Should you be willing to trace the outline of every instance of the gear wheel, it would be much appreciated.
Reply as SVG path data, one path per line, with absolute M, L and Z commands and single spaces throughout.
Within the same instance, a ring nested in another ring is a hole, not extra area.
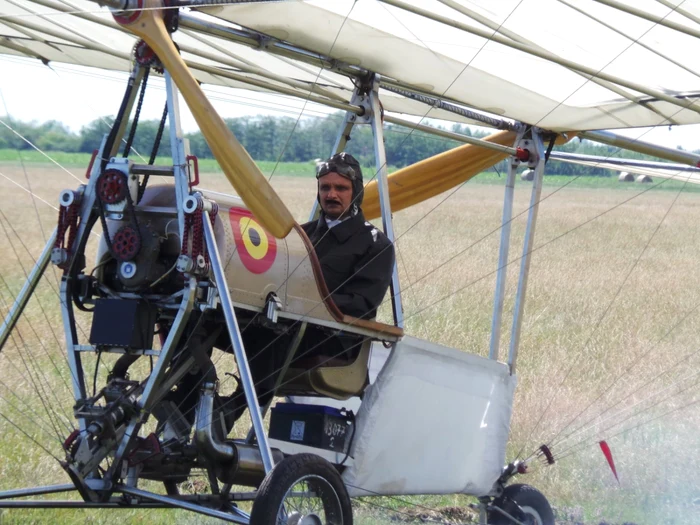
M 118 170 L 108 169 L 101 174 L 97 182 L 98 194 L 101 201 L 107 204 L 114 204 L 120 202 L 126 198 L 128 189 L 128 182 L 125 174 Z
M 112 240 L 112 246 L 114 254 L 119 260 L 126 261 L 134 259 L 139 252 L 141 245 L 140 237 L 137 231 L 131 226 L 124 226 L 117 231 Z
M 149 45 L 143 40 L 139 40 L 135 45 L 133 49 L 133 55 L 136 62 L 143 67 L 151 67 L 158 73 L 162 74 L 164 70 L 159 58 Z

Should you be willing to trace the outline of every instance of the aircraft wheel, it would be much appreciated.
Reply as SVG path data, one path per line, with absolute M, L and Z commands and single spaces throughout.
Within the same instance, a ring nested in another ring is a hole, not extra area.
M 329 462 L 322 458 L 313 454 L 297 454 L 286 458 L 274 467 L 261 484 L 253 504 L 249 525 L 353 525 L 352 504 L 343 481 L 335 467 Z
M 506 487 L 502 495 L 494 500 L 492 505 L 500 508 L 515 518 L 528 525 L 555 525 L 554 512 L 545 496 L 539 491 L 533 487 L 525 484 L 514 484 Z M 488 524 L 493 525 L 512 525 L 512 520 L 497 511 L 493 510 L 488 513 Z

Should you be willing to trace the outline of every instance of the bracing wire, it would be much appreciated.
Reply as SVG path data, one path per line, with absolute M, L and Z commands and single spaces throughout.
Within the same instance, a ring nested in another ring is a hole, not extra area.
M 54 160 L 51 156 L 47 154 L 26 138 L 18 132 L 10 125 L 1 119 L 0 118 L 0 123 L 7 128 L 7 129 L 40 153 L 50 161 L 64 171 L 69 175 L 78 181 L 82 183 L 82 180 L 75 175 L 67 169 Z
M 594 418 L 592 418 L 565 437 L 550 446 L 559 446 L 579 434 L 586 432 L 591 429 L 596 427 L 600 423 L 590 424 L 617 406 L 624 401 L 631 398 L 641 390 L 652 384 L 675 368 L 683 362 L 687 361 L 700 353 L 700 347 L 698 349 L 685 356 L 677 361 L 672 365 L 664 370 L 632 392 Z M 637 402 L 631 406 L 624 408 L 616 413 L 602 419 L 601 422 L 606 421 L 628 410 L 630 410 L 642 402 Z M 669 389 L 688 378 L 685 378 L 663 389 L 655 394 L 648 396 L 647 400 Z M 697 374 L 694 374 L 688 377 L 693 377 Z
M 700 303 L 698 303 L 684 315 L 659 339 L 645 352 L 640 353 L 633 361 L 630 366 L 625 367 L 625 372 L 620 374 L 613 380 L 609 386 L 605 388 L 601 394 L 588 404 L 584 408 L 574 419 L 577 419 L 591 407 L 601 399 L 617 385 L 621 379 L 639 364 L 658 347 L 659 344 L 663 341 L 677 328 L 682 324 L 694 313 L 700 308 Z M 633 395 L 640 389 L 651 384 L 655 379 L 643 384 L 636 390 L 613 405 L 609 406 L 601 413 L 593 417 L 587 421 L 557 442 L 557 438 L 566 430 L 566 427 L 560 431 L 554 438 L 550 439 L 548 444 L 550 447 L 567 440 L 581 428 L 603 415 L 623 401 Z M 700 349 L 674 364 L 655 377 L 659 378 L 668 370 L 675 368 L 680 362 L 689 358 L 700 352 Z
M 651 409 L 672 398 L 683 393 L 700 384 L 700 377 L 695 382 L 676 392 L 665 397 L 648 407 L 640 411 L 633 413 L 619 421 L 615 422 L 600 432 L 604 432 L 628 421 L 634 417 L 636 417 Z M 588 439 L 584 439 L 580 443 L 572 445 L 559 454 L 559 460 L 574 454 L 572 451 L 576 450 L 581 446 L 585 444 Z M 669 414 L 692 406 L 695 402 L 684 404 L 658 417 L 662 417 Z M 655 417 L 637 425 L 632 428 L 638 428 L 659 418 Z M 698 372 L 687 377 L 696 377 L 700 376 L 700 372 Z M 610 439 L 624 432 L 619 432 L 608 438 Z
M 31 383 L 47 415 L 53 429 L 53 430 L 60 441 L 61 436 L 61 432 L 58 427 L 57 414 L 49 409 L 50 403 L 46 398 L 48 398 L 42 383 L 37 384 L 37 380 L 32 373 L 28 364 L 24 357 L 24 353 L 16 341 L 13 334 L 11 334 L 11 339 L 13 343 L 18 350 L 17 353 L 23 365 L 30 383 Z M 17 333 L 28 356 L 30 356 L 31 352 L 21 336 L 18 330 Z
M 490 40 L 489 38 L 480 49 L 474 55 L 471 59 L 461 70 L 455 78 L 445 90 L 443 94 L 447 92 L 450 88 L 466 70 L 483 49 L 483 48 Z M 277 293 L 286 283 L 296 271 L 304 262 L 308 257 L 308 255 L 302 259 L 292 271 L 288 273 L 288 275 L 280 285 L 275 292 Z M 365 187 L 377 177 L 386 166 L 386 160 L 385 164 L 381 166 L 376 170 L 374 174 L 364 185 Z M 518 7 L 522 2 L 524 0 L 520 0 L 503 21 L 501 25 L 507 21 L 507 20 Z M 407 135 L 399 145 L 399 150 L 412 134 L 416 128 L 412 128 Z M 237 252 L 237 247 L 231 255 L 225 265 L 224 270 L 226 269 Z M 316 247 L 331 230 L 327 230 L 321 237 L 318 241 L 314 244 L 313 249 L 317 248 Z M 419 121 L 419 124 L 425 119 L 432 108 L 429 108 L 424 115 L 422 115 Z M 252 323 L 255 319 L 255 317 L 243 328 L 242 332 L 244 332 Z M 355 196 L 349 205 L 351 207 L 359 196 Z M 395 243 L 398 238 L 393 240 L 392 246 L 395 246 Z M 307 312 L 302 319 L 303 320 L 310 312 Z M 352 10 L 346 15 L 345 20 L 346 20 Z M 278 338 L 273 341 L 269 344 L 273 344 Z M 336 41 L 340 33 L 340 32 L 336 36 Z M 497 34 L 495 30 L 493 34 Z M 399 247 L 396 247 L 397 252 Z M 284 332 L 286 335 L 287 331 Z M 265 349 L 268 347 L 266 345 Z M 445 201 L 443 200 L 441 203 Z M 342 31 L 342 24 L 341 29 Z
M 534 247 L 530 252 L 531 253 L 544 247 L 593 221 L 602 216 L 627 203 L 645 193 L 660 186 L 665 183 L 666 179 L 646 189 L 621 202 L 609 209 L 589 219 L 539 246 Z M 472 281 L 465 286 L 460 288 L 415 312 L 403 318 L 407 320 L 436 305 L 450 297 L 458 293 L 488 277 L 499 271 L 498 267 L 497 269 Z M 282 333 L 264 347 L 254 356 L 249 359 L 249 362 L 253 360 L 258 356 L 262 355 L 266 349 L 270 347 L 284 335 L 287 334 L 292 327 L 306 319 L 311 312 L 324 303 L 319 303 L 304 314 L 301 319 L 296 321 Z M 553 192 L 546 196 L 540 199 L 540 202 L 559 191 L 570 184 L 580 176 L 576 176 Z M 508 266 L 521 260 L 527 254 L 523 254 L 515 259 L 506 263 L 504 266 Z M 322 341 L 306 352 L 309 353 L 320 346 L 333 337 L 331 336 Z M 280 370 L 276 370 L 275 372 L 260 380 L 257 384 L 266 379 L 273 377 Z M 426 214 L 401 235 L 405 235 L 409 230 L 428 215 Z M 510 219 L 515 220 L 518 216 L 529 211 L 529 208 Z M 502 226 L 492 230 L 487 236 L 499 230 Z M 339 288 L 348 282 L 352 277 L 341 284 Z M 443 199 L 431 212 L 444 202 Z M 301 354 L 296 357 L 301 357 L 306 354 Z M 338 290 L 333 290 L 330 294 L 333 293 Z M 395 239 L 396 243 L 400 236 Z M 435 270 L 431 270 L 428 275 L 434 271 Z M 225 378 L 222 383 L 227 382 Z M 476 244 L 474 242 L 470 247 Z M 366 264 L 369 264 L 373 261 L 370 261 Z M 418 281 L 423 280 L 420 277 Z M 418 282 L 415 280 L 414 285 Z M 407 289 L 405 287 L 403 291 Z M 481 239 L 486 238 L 486 236 Z
M 538 420 L 525 441 L 529 440 L 553 402 L 557 394 L 566 380 L 574 369 L 584 351 L 592 340 L 598 329 L 620 295 L 625 285 L 658 232 L 670 213 L 688 182 L 689 177 L 683 184 L 675 196 L 665 213 L 652 233 L 637 257 L 633 262 L 612 298 L 596 322 L 586 341 L 562 379 Z M 584 412 L 582 411 L 573 419 L 556 435 L 554 439 L 570 426 L 574 420 Z M 516 457 L 519 457 L 523 450 L 521 450 Z
M 31 329 L 38 341 L 46 356 L 54 367 L 54 369 L 61 379 L 67 391 L 70 391 L 68 384 L 46 346 L 37 332 L 33 325 L 29 323 Z M 65 406 L 60 402 L 55 390 L 50 387 L 54 398 L 64 412 L 64 414 L 69 421 L 70 419 L 65 412 Z M 2 275 L 0 275 L 0 280 L 8 291 L 13 298 L 13 296 L 11 289 Z M 51 327 L 51 324 L 45 311 L 40 303 L 40 308 L 47 322 Z M 45 382 L 48 386 L 49 384 L 48 380 L 40 367 L 38 367 Z M 56 341 L 58 349 L 60 347 L 60 343 L 52 328 L 52 332 Z M 28 350 L 27 355 L 36 362 L 36 357 Z M 0 223 L 7 236 L 7 233 L 2 222 Z M 18 335 L 22 340 L 22 337 L 18 329 Z M 22 352 L 19 352 L 20 357 L 22 357 Z M 27 345 L 22 341 L 25 346 Z M 12 247 L 11 240 L 10 243 Z
M 6 416 L 0 412 L 0 417 L 2 418 L 12 425 L 15 429 L 21 433 L 37 446 L 43 450 L 59 463 L 62 461 L 46 447 L 13 421 Z
M 66 389 L 70 390 L 66 379 L 64 378 L 55 362 L 44 345 L 43 342 L 36 332 L 34 327 L 31 323 L 30 326 L 40 343 L 62 381 Z M 0 224 L 11 248 L 23 272 L 26 280 L 28 279 L 28 275 L 23 265 L 21 264 L 19 255 L 17 252 L 8 232 L 5 227 L 4 223 L 0 222 Z M 49 320 L 48 315 L 41 301 L 37 300 L 42 314 L 48 325 L 58 348 L 60 348 L 61 344 L 52 324 Z M 12 227 L 4 213 L 0 209 L 0 215 L 8 225 L 12 228 L 16 236 L 17 234 Z M 3 278 L 5 285 L 10 293 L 13 300 L 16 298 Z M 64 356 L 66 364 L 68 363 L 67 358 Z
M 651 190 L 654 187 L 650 187 L 640 192 L 609 209 L 589 219 L 583 223 L 563 233 L 541 245 L 532 248 L 531 253 L 563 237 L 598 218 L 612 211 L 618 207 Z M 498 271 L 498 269 L 495 270 L 471 282 L 466 286 L 462 288 L 415 312 L 404 318 L 408 319 L 431 307 L 453 295 L 478 282 Z M 333 335 L 329 335 L 329 336 L 304 352 L 295 356 L 296 358 L 300 358 L 312 352 L 334 337 Z M 256 354 L 249 359 L 249 362 L 253 361 L 257 356 L 262 355 L 266 349 L 276 342 L 281 336 L 281 335 L 269 343 Z M 255 382 L 256 386 L 261 384 L 266 380 L 274 377 L 279 373 L 281 369 L 278 369 Z M 521 255 L 515 259 L 507 262 L 505 266 L 515 263 L 522 259 L 525 255 Z M 333 356 L 317 366 L 321 366 L 331 359 L 338 356 Z M 664 180 L 653 186 L 659 186 L 667 181 Z M 233 399 L 224 404 L 225 407 L 227 404 L 236 401 Z M 303 318 L 305 318 L 309 315 L 310 311 L 304 314 Z M 338 287 L 342 287 L 351 277 L 343 283 Z M 288 333 L 291 328 L 290 326 L 284 333 Z M 227 378 L 221 381 L 222 384 L 227 381 Z M 318 304 L 311 309 L 313 310 L 319 306 Z M 298 320 L 292 326 L 302 321 Z M 337 290 L 330 292 L 332 296 L 332 294 Z M 351 326 L 355 322 L 349 323 Z M 343 353 L 348 351 L 351 349 L 347 349 Z M 370 260 L 367 264 L 371 264 Z M 284 382 L 286 383 L 290 380 Z
M 2 216 L 16 238 L 36 265 L 36 262 L 29 249 L 4 213 L 0 209 L 0 216 Z M 22 263 L 9 234 L 6 229 L 4 224 L 0 221 L 0 225 L 7 237 L 18 264 L 21 269 L 26 279 L 28 279 L 28 274 L 25 267 Z M 49 327 L 59 349 L 62 346 L 58 337 L 42 303 L 38 301 L 41 312 Z M 47 279 L 49 287 L 59 300 L 60 304 L 65 307 L 66 305 L 57 288 L 53 288 L 53 283 Z M 80 330 L 84 337 L 87 337 L 85 330 L 76 318 L 75 323 L 76 327 Z M 62 356 L 69 369 L 73 380 L 75 381 L 74 373 L 69 364 L 67 355 Z M 67 389 L 70 390 L 65 379 L 52 359 L 52 363 L 66 386 Z
M 0 384 L 18 400 L 25 407 L 23 408 L 19 407 L 10 401 L 5 396 L 0 395 L 0 399 L 12 408 L 16 413 L 21 415 L 30 422 L 35 424 L 39 428 L 48 436 L 53 440 L 57 438 L 45 425 L 49 424 L 43 417 L 36 413 L 30 404 L 15 393 L 4 381 L 0 380 Z M 59 444 L 63 442 L 60 438 L 59 440 Z M 31 412 L 31 416 L 28 412 L 27 411 Z

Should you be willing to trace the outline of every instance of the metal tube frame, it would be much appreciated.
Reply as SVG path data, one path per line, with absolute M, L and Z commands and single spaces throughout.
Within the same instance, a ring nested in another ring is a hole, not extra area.
M 381 81 L 380 75 L 371 74 L 369 82 L 358 80 L 351 102 L 360 105 L 364 110 L 363 115 L 359 116 L 353 112 L 347 112 L 333 149 L 333 154 L 342 151 L 350 138 L 350 134 L 355 124 L 370 124 L 372 127 L 375 162 L 377 169 L 376 177 L 384 232 L 392 243 L 395 241 L 387 177 L 388 177 L 381 108 L 379 103 L 378 92 Z M 404 317 L 397 261 L 395 259 L 393 268 L 390 289 L 394 322 L 396 326 L 403 328 L 404 324 Z M 318 200 L 315 200 L 309 220 L 318 218 L 320 211 Z M 364 91 L 369 91 L 368 95 L 361 94 Z M 504 146 L 493 144 L 500 149 Z M 511 149 L 514 154 L 516 149 Z
M 377 183 L 383 227 L 385 233 L 393 245 L 395 239 L 388 184 L 388 174 L 383 129 L 383 123 L 381 117 L 381 109 L 378 96 L 378 92 L 380 79 L 379 75 L 375 75 L 372 81 L 369 97 L 371 112 L 371 121 L 374 143 L 375 160 L 377 168 Z M 390 288 L 393 314 L 395 325 L 404 328 L 404 316 L 398 270 L 397 258 L 395 256 L 392 272 L 392 276 Z
M 640 153 L 651 155 L 668 160 L 685 164 L 695 167 L 700 167 L 700 155 L 694 153 L 661 146 L 605 131 L 584 131 L 577 134 L 581 137 L 593 141 Z
M 515 180 L 520 161 L 515 157 L 510 157 L 508 165 L 508 171 L 505 188 L 498 263 L 498 267 L 494 300 L 489 358 L 493 360 L 498 360 L 499 354 L 506 280 L 510 242 Z M 520 132 L 515 142 L 516 148 L 524 133 Z
M 184 239 L 184 201 L 189 195 L 189 176 L 187 168 L 188 142 L 183 137 L 180 119 L 178 90 L 169 72 L 165 71 L 166 101 L 168 110 L 169 130 L 178 222 L 180 239 Z M 158 400 L 155 393 L 162 392 L 160 386 L 194 306 L 197 286 L 197 278 L 190 276 L 174 322 L 138 403 L 143 414 L 148 414 Z M 130 422 L 115 454 L 111 469 L 105 477 L 115 482 L 121 469 L 121 461 L 132 441 L 136 436 L 144 420 L 140 417 L 134 417 Z
M 125 111 L 127 118 L 123 119 L 122 124 L 114 137 L 110 152 L 105 151 L 107 144 L 107 136 L 103 140 L 98 152 L 97 161 L 93 165 L 88 184 L 81 187 L 80 218 L 74 243 L 74 250 L 78 253 L 82 252 L 86 243 L 92 214 L 96 199 L 96 184 L 102 169 L 102 161 L 108 159 L 118 151 L 119 145 L 126 127 L 126 122 L 135 102 L 144 74 L 143 68 L 137 65 L 133 68 L 128 81 L 132 86 L 130 97 L 126 102 Z M 71 372 L 74 400 L 78 402 L 86 398 L 85 382 L 82 361 L 80 354 L 71 294 L 73 268 L 77 263 L 78 258 L 74 257 L 68 262 L 69 266 L 62 279 L 59 292 L 66 345 L 67 358 Z M 84 418 L 79 417 L 77 420 L 80 431 L 85 431 L 86 423 Z
M 688 172 L 700 174 L 700 168 L 685 164 L 661 162 L 649 161 L 634 159 L 630 159 L 607 157 L 592 155 L 561 152 L 551 152 L 550 156 L 550 160 L 566 162 L 573 162 L 577 161 L 584 162 L 594 162 L 614 165 L 654 169 Z
M 121 493 L 165 504 L 172 507 L 184 509 L 220 519 L 228 522 L 237 523 L 248 525 L 249 521 L 249 516 L 235 507 L 231 507 L 233 514 L 231 514 L 167 496 L 153 493 L 133 487 L 129 487 L 121 485 L 117 488 Z
M 520 339 L 524 306 L 526 296 L 529 272 L 540 200 L 545 163 L 544 147 L 542 138 L 538 129 L 534 128 L 532 132 L 531 146 L 527 149 L 531 151 L 531 159 L 529 165 L 534 168 L 534 176 L 527 224 L 524 239 L 519 278 L 515 301 L 508 361 L 511 374 L 515 374 L 515 367 Z
M 262 416 L 256 393 L 255 384 L 253 380 L 248 361 L 224 272 L 224 268 L 221 261 L 212 225 L 207 212 L 203 211 L 203 227 L 207 249 L 209 255 L 217 289 L 234 353 L 254 429 L 266 474 L 270 472 L 274 466 L 274 461 L 265 430 Z
M 180 120 L 179 99 L 177 87 L 168 71 L 164 71 L 165 78 L 170 138 L 176 196 L 176 200 L 180 239 L 184 239 L 184 210 L 183 205 L 184 201 L 189 195 L 189 179 L 186 159 L 189 153 L 189 145 L 187 140 L 183 136 Z

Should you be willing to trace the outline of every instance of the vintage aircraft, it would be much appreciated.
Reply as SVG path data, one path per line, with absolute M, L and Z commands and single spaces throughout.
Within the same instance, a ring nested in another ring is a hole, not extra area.
M 351 496 L 467 493 L 477 497 L 481 523 L 554 524 L 554 514 L 544 495 L 532 487 L 508 482 L 527 470 L 527 461 L 505 462 L 516 379 L 515 370 L 545 159 L 597 164 L 610 159 L 570 158 L 551 149 L 577 136 L 672 161 L 673 177 L 697 183 L 700 155 L 654 145 L 600 130 L 700 123 L 696 70 L 673 55 L 676 49 L 698 50 L 698 3 L 595 1 L 502 2 L 442 0 L 279 1 L 133 0 L 0 0 L 0 53 L 132 72 L 114 125 L 95 155 L 85 185 L 61 193 L 58 226 L 1 326 L 0 349 L 8 339 L 44 270 L 52 263 L 61 270 L 60 299 L 77 428 L 65 438 L 62 465 L 71 483 L 0 492 L 0 508 L 32 507 L 181 508 L 235 523 L 268 524 L 352 524 Z M 509 158 L 489 359 L 406 336 L 397 267 L 390 288 L 394 325 L 344 315 L 333 302 L 310 240 L 202 92 L 200 82 L 285 94 L 347 111 L 334 151 L 342 151 L 355 125 L 372 126 L 377 172 L 365 189 L 365 217 L 381 219 L 386 234 L 393 242 L 392 214 L 453 188 L 498 162 Z M 165 74 L 172 165 L 139 164 L 130 157 L 128 122 L 152 69 Z M 502 363 L 499 354 L 516 169 L 523 164 L 535 170 L 508 356 Z M 388 175 L 383 140 L 383 121 L 456 139 L 465 145 Z M 298 401 L 275 407 L 268 431 L 263 421 L 270 402 L 258 403 L 264 383 L 253 380 L 244 329 L 252 323 L 271 334 L 266 341 L 283 341 L 287 351 L 272 378 L 271 393 Z M 190 155 L 179 125 L 178 95 L 182 95 L 237 196 L 198 189 L 197 159 Z M 216 388 L 223 373 L 209 357 L 212 348 L 232 349 L 253 428 L 246 439 L 228 439 L 230 410 Z M 351 354 L 304 357 L 302 341 L 311 328 L 332 338 L 344 335 L 357 341 Z M 90 397 L 81 358 L 86 353 L 119 353 L 106 384 Z M 500 129 L 483 140 L 425 126 L 395 115 L 427 116 Z M 209 478 L 208 493 L 180 494 L 177 485 L 203 470 Z M 94 271 L 86 272 L 85 248 L 91 231 L 103 233 Z M 370 386 L 368 378 L 369 355 L 389 347 L 389 357 Z M 129 370 L 142 356 L 154 357 L 153 368 L 140 380 L 130 379 Z M 576 13 L 577 26 L 544 27 L 541 12 L 557 17 Z M 334 400 L 362 399 L 356 418 L 329 408 Z M 87 339 L 78 335 L 75 318 L 77 309 L 90 312 L 92 329 Z M 20 499 L 61 492 L 77 492 L 83 501 Z M 171 394 L 194 369 L 199 375 L 195 385 L 175 399 Z M 642 42 L 651 25 L 662 33 L 655 47 Z M 162 482 L 165 493 L 138 487 L 145 480 Z M 172 178 L 172 185 L 152 184 L 155 176 Z M 250 515 L 238 508 L 240 501 L 253 501 Z M 642 160 L 635 169 L 663 169 Z M 576 38 L 594 30 L 601 38 Z M 553 461 L 545 445 L 541 455 Z

